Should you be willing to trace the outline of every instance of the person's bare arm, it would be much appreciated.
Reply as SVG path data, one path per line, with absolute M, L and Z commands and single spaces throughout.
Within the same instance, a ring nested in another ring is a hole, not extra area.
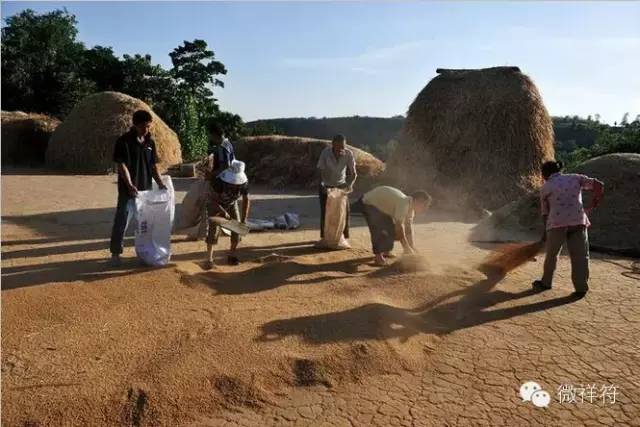
M 242 205 L 241 220 L 242 223 L 246 223 L 247 220 L 249 215 L 250 207 L 250 200 L 248 195 L 243 195 Z
M 135 197 L 138 192 L 137 188 L 132 184 L 130 173 L 128 169 L 124 163 L 117 163 L 117 168 L 119 176 L 123 179 L 128 190 L 130 195 Z
M 224 217 L 224 218 L 229 219 L 231 218 L 225 208 L 221 205 L 220 200 L 220 194 L 214 191 L 210 194 L 210 199 L 212 203 L 218 207 L 218 213 Z M 210 216 L 219 216 L 212 213 L 210 213 Z
M 401 222 L 397 222 L 395 225 L 395 232 L 399 239 L 402 246 L 403 246 L 404 252 L 406 254 L 412 253 L 414 252 L 412 246 L 409 244 L 405 230 L 404 224 Z
M 409 218 L 405 221 L 404 227 L 407 240 L 408 243 L 414 252 L 416 252 L 416 249 L 414 244 L 413 233 L 413 227 L 412 220 L 413 219 Z
M 157 165 L 158 164 L 154 164 L 152 169 L 152 173 L 153 177 L 157 184 L 159 188 L 163 190 L 167 188 L 166 187 L 162 181 L 159 172 Z
M 353 186 L 357 178 L 357 173 L 355 161 L 356 160 L 352 159 L 354 161 L 350 161 L 347 166 L 347 174 L 346 183 L 348 187 L 348 191 L 353 191 Z

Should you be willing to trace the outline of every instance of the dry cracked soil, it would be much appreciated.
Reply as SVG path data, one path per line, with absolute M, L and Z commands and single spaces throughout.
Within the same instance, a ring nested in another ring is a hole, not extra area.
M 242 243 L 240 266 L 224 265 L 223 240 L 215 270 L 203 271 L 204 244 L 173 235 L 173 263 L 163 268 L 147 268 L 137 263 L 129 237 L 123 267 L 113 270 L 107 265 L 108 241 L 116 196 L 113 176 L 50 175 L 43 171 L 5 171 L 2 179 L 2 426 L 154 426 L 290 426 L 405 426 L 466 425 L 517 426 L 640 425 L 640 277 L 637 260 L 592 253 L 590 292 L 584 299 L 573 298 L 568 259 L 562 255 L 553 290 L 533 293 L 529 284 L 541 273 L 541 257 L 502 277 L 485 276 L 474 268 L 494 247 L 471 245 L 466 239 L 471 225 L 428 215 L 417 224 L 417 245 L 425 262 L 399 258 L 385 269 L 372 266 L 367 230 L 361 217 L 353 217 L 352 250 L 325 252 L 314 249 L 318 225 L 317 198 L 306 192 L 278 193 L 262 188 L 254 189 L 254 216 L 265 217 L 291 211 L 301 213 L 302 227 L 297 231 L 252 233 Z M 534 380 L 552 397 L 548 407 L 537 407 L 519 396 L 520 385 Z M 179 202 L 191 181 L 175 179 Z

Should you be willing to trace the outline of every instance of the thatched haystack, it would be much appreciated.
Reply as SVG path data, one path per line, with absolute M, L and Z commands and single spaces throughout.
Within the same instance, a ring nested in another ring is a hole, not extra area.
M 534 83 L 516 67 L 497 67 L 477 70 L 436 70 L 440 74 L 429 82 L 410 106 L 397 150 L 388 163 L 389 178 L 402 187 L 423 187 L 434 194 L 437 205 L 464 209 L 468 207 L 494 209 L 518 198 L 540 186 L 542 181 L 539 171 L 540 163 L 554 157 L 552 123 Z
M 330 145 L 330 141 L 307 138 L 273 135 L 269 136 L 247 137 L 234 143 L 237 158 L 247 163 L 247 172 L 251 181 L 255 183 L 268 184 L 275 187 L 291 186 L 296 187 L 312 187 L 318 184 L 319 176 L 316 166 L 321 152 L 326 147 Z M 355 154 L 357 172 L 359 176 L 360 186 L 377 177 L 384 171 L 384 163 L 372 155 L 355 147 L 348 146 Z
M 605 196 L 600 206 L 589 215 L 592 224 L 589 230 L 590 242 L 593 250 L 598 250 L 616 252 L 633 256 L 640 256 L 640 186 L 640 154 L 617 153 L 603 156 L 587 161 L 578 167 L 574 172 L 597 178 L 605 183 Z M 489 218 L 479 223 L 472 231 L 471 240 L 480 241 L 501 241 L 528 240 L 540 237 L 542 233 L 542 223 L 538 195 L 532 194 L 516 202 L 511 203 L 497 211 Z M 585 206 L 590 205 L 590 192 L 583 192 Z
M 132 114 L 138 110 L 148 110 L 153 116 L 151 132 L 157 147 L 161 170 L 165 170 L 169 166 L 181 163 L 181 150 L 177 135 L 143 101 L 118 92 L 101 92 L 87 97 L 78 103 L 62 124 L 54 132 L 47 155 L 47 164 L 56 167 L 76 172 L 95 173 L 105 173 L 113 168 L 112 157 L 116 139 L 132 127 Z
M 48 145 L 51 135 L 61 122 L 56 119 L 42 114 L 26 113 L 18 111 L 1 111 L 2 164 L 16 164 L 39 165 L 44 163 Z

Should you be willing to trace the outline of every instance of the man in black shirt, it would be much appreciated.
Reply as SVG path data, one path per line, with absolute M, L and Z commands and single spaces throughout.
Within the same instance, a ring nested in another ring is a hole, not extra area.
M 138 191 L 151 190 L 153 177 L 160 189 L 166 189 L 160 177 L 157 166 L 158 158 L 155 143 L 149 132 L 152 120 L 151 114 L 143 110 L 138 110 L 133 115 L 133 127 L 116 141 L 114 150 L 113 159 L 117 166 L 118 176 L 118 199 L 113 228 L 111 236 L 110 249 L 112 257 L 112 263 L 115 267 L 120 264 L 120 256 L 123 251 L 123 241 L 128 222 L 129 216 L 133 207 L 132 201 L 137 195 Z

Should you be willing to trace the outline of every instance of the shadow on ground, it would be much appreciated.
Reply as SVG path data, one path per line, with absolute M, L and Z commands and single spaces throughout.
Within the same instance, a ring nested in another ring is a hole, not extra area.
M 398 338 L 405 340 L 417 334 L 429 334 L 444 335 L 463 329 L 557 307 L 576 301 L 580 298 L 572 295 L 548 299 L 506 308 L 490 310 L 493 306 L 506 302 L 534 296 L 538 293 L 531 289 L 513 293 L 492 289 L 501 281 L 503 276 L 488 276 L 464 289 L 441 296 L 412 309 L 407 309 L 386 304 L 373 303 L 345 311 L 277 320 L 264 324 L 257 340 L 264 341 L 273 341 L 289 336 L 298 336 L 308 343 L 317 344 Z
M 213 270 L 190 276 L 189 280 L 204 284 L 210 288 L 217 294 L 243 294 L 261 292 L 287 285 L 320 283 L 325 281 L 351 277 L 361 274 L 361 270 L 368 262 L 372 261 L 372 257 L 353 258 L 320 264 L 310 264 L 299 262 L 295 257 L 316 254 L 328 254 L 326 250 L 314 248 L 314 241 L 305 241 L 255 247 L 244 247 L 238 251 L 238 256 L 242 261 L 257 265 L 244 271 L 226 272 Z M 176 255 L 175 260 L 181 261 L 192 260 L 192 254 Z M 321 272 L 327 272 L 327 274 L 310 278 L 297 278 L 297 276 L 314 274 Z M 198 259 L 202 259 L 201 253 Z
M 149 267 L 144 265 L 138 260 L 134 258 L 123 259 L 123 264 L 116 269 L 109 266 L 108 259 L 87 259 L 45 263 L 36 265 L 9 267 L 2 268 L 2 291 L 6 290 L 52 283 L 70 282 L 77 281 L 91 282 L 110 278 L 136 274 L 147 271 L 171 267 Z
M 2 248 L 2 260 L 40 258 L 97 252 L 101 258 L 108 256 L 109 241 L 115 208 L 115 198 L 113 208 L 96 208 L 29 215 L 2 216 L 3 227 L 10 224 L 31 230 L 35 233 L 47 237 L 19 239 L 3 233 Z M 57 262 L 49 260 L 35 265 L 2 267 L 2 289 L 10 289 L 53 282 L 65 282 L 79 280 L 89 281 L 109 277 L 109 268 L 104 259 L 81 259 Z M 294 212 L 298 209 L 309 209 L 308 205 L 318 201 L 307 196 L 286 197 L 281 198 L 259 199 L 252 203 L 252 217 L 267 217 L 277 213 Z M 201 259 L 204 255 L 204 242 L 201 249 L 194 253 L 174 256 L 174 260 L 192 260 Z M 302 229 L 317 228 L 317 218 L 301 216 Z M 134 260 L 130 260 L 123 268 L 138 269 L 140 265 Z M 185 237 L 176 233 L 172 238 L 172 243 L 184 241 Z M 306 249 L 291 249 L 291 256 L 305 253 Z M 180 215 L 182 207 L 180 203 L 176 208 L 176 219 Z M 126 246 L 133 246 L 133 239 L 129 238 L 125 241 Z M 284 231 L 274 230 L 262 233 L 281 233 Z M 131 226 L 127 235 L 131 236 L 133 227 Z M 262 252 L 258 249 L 258 255 L 269 249 L 265 248 Z

